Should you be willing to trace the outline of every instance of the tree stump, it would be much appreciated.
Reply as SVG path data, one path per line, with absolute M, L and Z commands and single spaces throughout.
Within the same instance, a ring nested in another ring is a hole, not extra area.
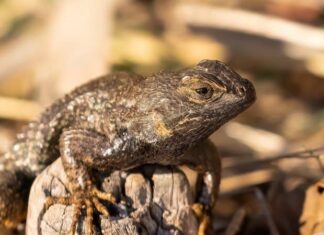
M 166 167 L 154 165 L 146 165 L 130 171 L 115 171 L 106 176 L 101 173 L 96 173 L 94 178 L 97 180 L 97 184 L 101 185 L 101 189 L 114 195 L 117 199 L 117 205 L 107 205 L 111 215 L 108 219 L 98 214 L 94 214 L 93 228 L 94 234 L 113 234 L 115 235 L 156 234 L 160 235 L 165 234 L 197 234 L 198 226 L 197 220 L 191 208 L 194 202 L 192 193 L 187 179 L 184 173 L 176 167 Z M 72 206 L 67 206 L 56 204 L 52 206 L 42 215 L 42 212 L 46 196 L 67 196 L 69 193 L 67 186 L 68 182 L 60 159 L 58 159 L 37 177 L 31 189 L 29 201 L 26 231 L 27 235 L 41 234 L 46 235 L 67 234 L 69 230 L 72 220 Z M 80 235 L 85 234 L 84 211 L 82 217 L 79 221 L 76 234 Z

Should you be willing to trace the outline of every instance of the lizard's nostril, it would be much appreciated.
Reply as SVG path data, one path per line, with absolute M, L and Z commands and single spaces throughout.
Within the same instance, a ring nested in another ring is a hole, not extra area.
M 244 93 L 243 95 L 247 101 L 248 100 L 251 104 L 252 103 L 256 100 L 256 93 L 255 89 L 253 85 L 249 80 L 245 79 L 244 80 L 244 84 L 242 86 L 243 90 L 244 88 Z
M 243 86 L 239 86 L 237 87 L 236 87 L 235 91 L 237 95 L 242 96 L 244 96 L 246 93 L 246 88 Z
M 240 87 L 239 91 L 240 91 L 241 94 L 245 94 L 246 92 L 246 88 L 244 87 Z

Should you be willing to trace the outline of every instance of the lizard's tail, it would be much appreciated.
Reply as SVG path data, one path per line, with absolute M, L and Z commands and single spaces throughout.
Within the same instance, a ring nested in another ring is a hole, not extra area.
M 17 227 L 20 223 L 24 221 L 26 217 L 28 196 L 30 187 L 32 182 L 32 178 L 25 173 L 19 169 L 12 169 L 8 170 L 4 169 L 0 171 L 0 224 L 1 224 L 8 228 L 13 228 Z

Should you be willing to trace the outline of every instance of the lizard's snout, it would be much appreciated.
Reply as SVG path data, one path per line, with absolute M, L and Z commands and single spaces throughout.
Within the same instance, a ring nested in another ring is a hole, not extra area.
M 244 97 L 245 100 L 249 102 L 246 103 L 251 103 L 255 101 L 256 97 L 256 93 L 255 89 L 253 85 L 250 81 L 246 79 L 242 79 L 240 82 L 240 84 L 235 87 L 234 92 L 237 95 L 241 97 Z

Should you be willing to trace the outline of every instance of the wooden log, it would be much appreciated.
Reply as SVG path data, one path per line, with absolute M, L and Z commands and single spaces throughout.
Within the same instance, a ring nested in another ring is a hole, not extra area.
M 121 171 L 116 171 L 107 176 L 98 173 L 95 177 L 102 190 L 113 194 L 117 199 L 118 203 L 114 206 L 108 206 L 111 214 L 111 218 L 105 218 L 97 214 L 94 215 L 93 231 L 97 234 L 114 234 L 119 235 L 134 234 L 197 234 L 198 223 L 191 206 L 194 202 L 191 190 L 187 179 L 183 172 L 176 167 L 165 167 L 152 165 L 148 165 L 127 172 Z M 37 177 L 31 189 L 29 203 L 26 230 L 27 235 L 39 234 L 46 235 L 66 234 L 69 230 L 71 224 L 72 206 L 67 206 L 56 204 L 52 206 L 41 216 L 46 196 L 66 196 L 70 194 L 67 186 L 68 182 L 60 159 L 58 159 Z M 85 234 L 84 211 L 79 221 L 76 234 Z

